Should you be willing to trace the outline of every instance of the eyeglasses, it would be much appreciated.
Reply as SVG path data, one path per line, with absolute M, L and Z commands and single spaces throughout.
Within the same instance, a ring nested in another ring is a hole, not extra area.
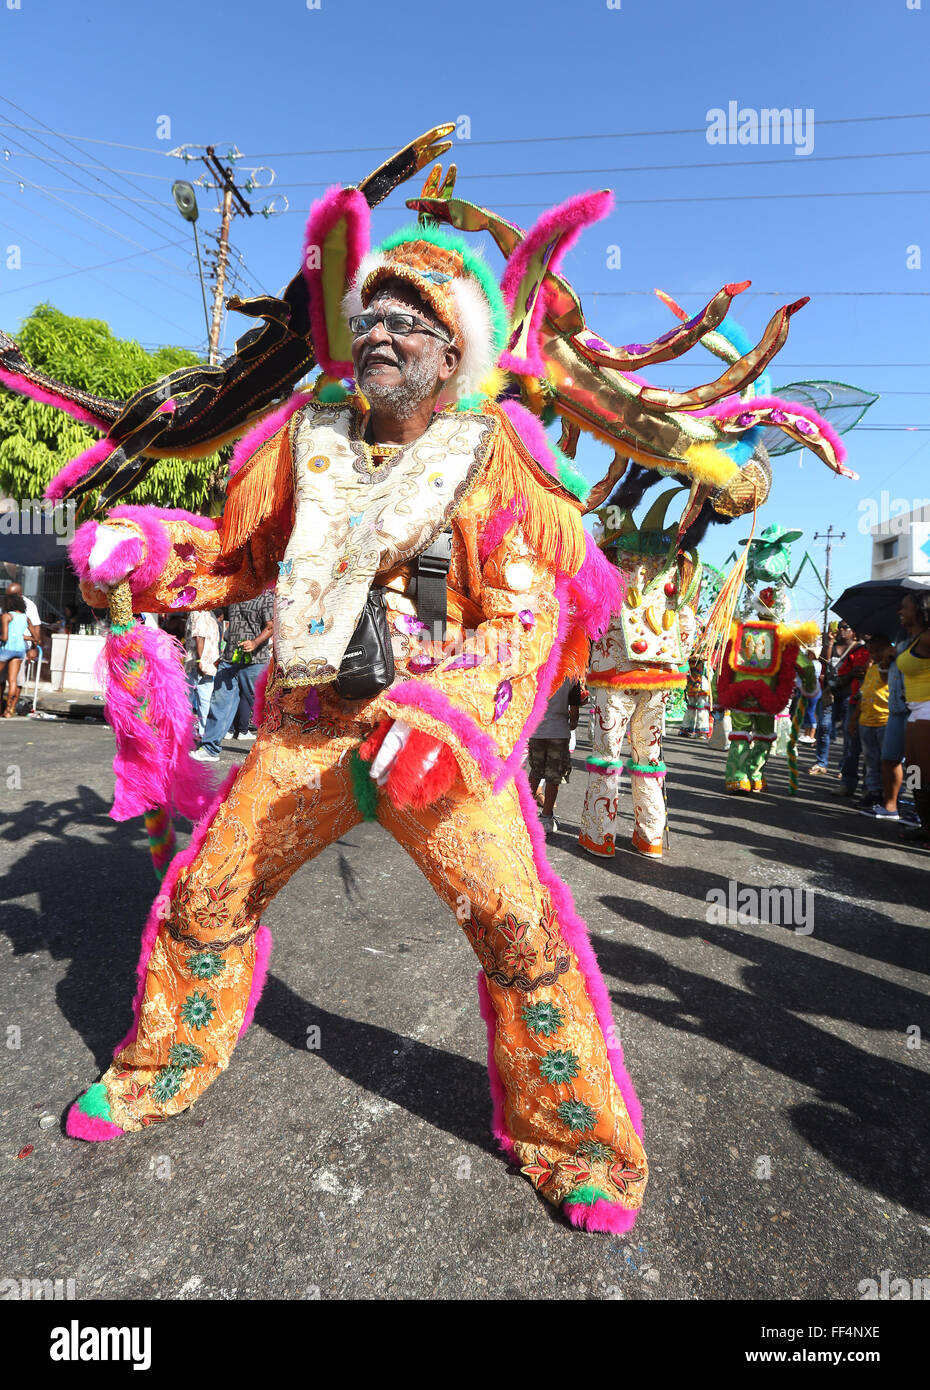
M 452 340 L 413 315 L 401 312 L 391 312 L 384 314 L 366 313 L 351 317 L 348 321 L 349 329 L 355 338 L 367 335 L 378 323 L 382 323 L 387 333 L 393 337 L 404 337 L 416 332 L 422 332 L 436 337 L 450 346 Z

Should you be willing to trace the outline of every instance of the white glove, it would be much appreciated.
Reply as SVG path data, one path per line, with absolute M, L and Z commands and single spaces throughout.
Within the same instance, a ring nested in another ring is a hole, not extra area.
M 88 557 L 88 569 L 91 579 L 94 580 L 94 572 L 107 562 L 117 546 L 128 540 L 135 538 L 135 532 L 111 526 L 104 523 L 98 523 L 93 546 Z M 113 587 L 131 572 L 132 566 L 128 566 L 122 575 L 109 574 L 106 587 Z
M 406 742 L 411 732 L 411 728 L 404 721 L 395 719 L 379 748 L 370 770 L 370 775 L 376 782 L 378 786 L 383 786 L 386 782 L 397 756 Z

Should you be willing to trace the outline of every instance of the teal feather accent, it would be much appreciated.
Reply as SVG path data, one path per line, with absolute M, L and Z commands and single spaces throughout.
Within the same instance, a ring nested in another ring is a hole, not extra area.
M 556 462 L 559 480 L 564 488 L 582 501 L 585 501 L 590 490 L 590 486 L 576 466 L 557 446 L 549 444 Z
M 88 1090 L 77 1102 L 77 1108 L 84 1114 L 93 1118 L 99 1118 L 112 1123 L 112 1118 L 105 1086 L 101 1081 L 91 1086 Z

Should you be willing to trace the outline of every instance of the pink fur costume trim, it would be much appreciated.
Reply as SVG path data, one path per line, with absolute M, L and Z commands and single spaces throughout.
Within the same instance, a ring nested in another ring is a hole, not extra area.
M 255 956 L 251 986 L 246 1010 L 238 1036 L 242 1037 L 251 1025 L 257 1005 L 264 990 L 273 942 L 271 931 L 261 924 L 257 930 Z
M 293 414 L 308 402 L 308 395 L 304 392 L 298 391 L 293 393 L 286 403 L 261 419 L 258 424 L 237 442 L 228 468 L 228 479 L 231 481 L 242 467 L 255 452 L 286 424 Z
M 121 1136 L 126 1132 L 114 1122 L 105 1120 L 100 1117 L 90 1116 L 79 1109 L 79 1103 L 75 1102 L 71 1105 L 66 1119 L 65 1132 L 70 1137 L 92 1142 L 107 1141 Z
M 738 397 L 728 397 L 705 410 L 688 413 L 697 416 L 709 416 L 719 419 L 729 419 L 746 412 L 757 414 L 777 409 L 786 411 L 806 419 L 816 426 L 835 452 L 838 462 L 842 464 L 847 456 L 847 451 L 839 435 L 825 419 L 810 407 L 796 402 L 784 400 L 776 396 L 764 396 L 743 400 Z M 764 425 L 765 421 L 755 421 L 759 425 Z
M 129 520 L 141 530 L 145 545 L 145 554 L 130 576 L 129 581 L 133 597 L 156 583 L 166 566 L 171 546 L 170 536 L 162 522 L 173 519 L 172 514 L 153 507 L 134 505 L 124 505 L 112 509 L 108 514 L 108 520 Z
M 623 1097 L 633 1126 L 638 1136 L 642 1138 L 642 1110 L 624 1063 L 622 1048 L 615 1034 L 610 1001 L 584 922 L 576 912 L 571 894 L 567 886 L 553 871 L 546 860 L 544 835 L 539 822 L 537 804 L 530 789 L 525 772 L 521 768 L 515 775 L 514 781 L 533 850 L 534 861 L 540 880 L 549 890 L 559 915 L 564 937 L 577 957 L 595 1013 L 604 1035 L 613 1076 Z
M 94 468 L 105 460 L 117 447 L 115 442 L 106 437 L 96 442 L 70 462 L 53 477 L 45 492 L 45 499 L 53 502 L 61 500 L 80 480 Z
M 526 509 L 526 500 L 522 497 L 493 513 L 481 534 L 478 545 L 479 562 L 483 565 L 512 529 L 521 521 Z
M 109 815 L 120 822 L 161 806 L 197 820 L 213 796 L 209 770 L 188 756 L 193 747 L 194 719 L 180 644 L 164 630 L 136 623 L 125 632 L 110 631 L 94 672 L 105 692 L 104 715 L 115 733 L 116 751 L 113 764 L 115 779 L 114 803 Z
M 574 615 L 589 637 L 596 641 L 606 632 L 613 614 L 619 612 L 625 599 L 627 584 L 621 572 L 606 559 L 590 532 L 585 531 L 586 557 L 579 571 L 570 579 L 569 592 Z
M 337 288 L 329 286 L 341 303 L 345 291 L 354 281 L 362 260 L 369 248 L 370 232 L 370 209 L 364 194 L 357 189 L 334 186 L 311 208 L 304 237 L 302 269 L 309 292 L 309 312 L 312 340 L 318 362 L 328 375 L 336 377 L 353 376 L 353 362 L 332 358 L 326 322 L 323 249 L 327 236 L 340 221 L 345 221 L 346 261 L 343 285 Z M 319 265 L 311 266 L 308 261 L 311 248 L 316 248 Z
M 550 441 L 540 420 L 518 401 L 509 399 L 499 402 L 500 408 L 513 425 L 521 441 L 538 464 L 552 476 L 557 477 L 556 458 Z
M 79 421 L 105 434 L 108 428 L 107 422 L 97 417 L 79 405 L 8 370 L 0 366 L 0 383 L 16 394 L 26 396 L 38 402 L 62 411 Z
M 536 694 L 529 714 L 510 754 L 504 761 L 503 767 L 494 783 L 493 790 L 495 794 L 502 790 L 513 774 L 522 763 L 527 742 L 545 714 L 565 640 L 571 624 L 570 612 L 567 600 L 568 583 L 564 578 L 556 581 L 555 596 L 559 608 L 556 633 L 548 655 L 538 674 Z
M 589 1205 L 582 1202 L 563 1202 L 561 1210 L 573 1226 L 587 1230 L 620 1233 L 626 1232 L 632 1229 L 638 1216 L 638 1211 L 604 1199 L 597 1199 L 594 1203 Z
M 501 283 L 501 289 L 508 308 L 512 312 L 519 288 L 533 256 L 555 237 L 560 239 L 548 263 L 547 274 L 556 272 L 566 253 L 574 244 L 584 228 L 607 215 L 613 207 L 613 194 L 605 190 L 577 195 L 551 209 L 540 217 L 508 259 Z M 525 359 L 516 356 L 507 348 L 500 354 L 499 363 L 505 370 L 545 377 L 546 371 L 539 347 L 539 328 L 545 309 L 546 294 L 544 286 L 537 296 L 533 307 L 530 332 L 527 337 L 527 355 Z
M 615 1035 L 609 997 L 583 922 L 576 912 L 569 890 L 549 866 L 545 856 L 544 841 L 535 803 L 525 774 L 521 769 L 515 779 L 521 811 L 531 843 L 534 862 L 541 883 L 548 888 L 559 915 L 564 938 L 577 957 L 586 987 L 604 1036 L 613 1076 L 622 1095 L 635 1131 L 642 1138 L 642 1111 L 631 1080 L 624 1065 L 622 1049 Z M 479 1007 L 487 1028 L 488 1042 L 488 1069 L 492 1103 L 492 1130 L 507 1157 L 516 1161 L 515 1145 L 506 1128 L 506 1095 L 494 1055 L 497 1021 L 484 973 L 478 972 Z M 638 1212 L 603 1198 L 592 1203 L 562 1202 L 562 1211 L 572 1225 L 588 1230 L 622 1232 L 629 1231 L 635 1223 Z
M 172 892 L 181 869 L 192 863 L 202 847 L 211 824 L 228 794 L 240 769 L 236 765 L 230 771 L 218 790 L 214 800 L 194 829 L 189 847 L 175 855 L 167 869 L 158 893 L 154 900 L 143 929 L 140 958 L 137 967 L 137 988 L 133 1003 L 133 1021 L 128 1033 L 114 1049 L 114 1058 L 137 1037 L 142 1002 L 149 959 L 158 935 L 159 926 L 166 918 Z
M 492 1131 L 503 1151 L 510 1160 L 517 1161 L 517 1156 L 514 1144 L 506 1129 L 505 1110 L 506 1094 L 495 1058 L 495 1047 L 497 1023 L 496 1015 L 484 972 L 480 970 L 477 977 L 480 1013 L 487 1027 L 488 1050 L 487 1062 L 492 1102 Z

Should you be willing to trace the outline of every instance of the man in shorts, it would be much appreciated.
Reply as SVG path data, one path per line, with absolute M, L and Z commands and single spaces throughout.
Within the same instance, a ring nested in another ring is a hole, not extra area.
M 580 685 L 566 679 L 549 700 L 545 716 L 528 743 L 528 776 L 532 793 L 536 796 L 541 782 L 546 782 L 542 806 L 541 823 L 547 835 L 559 829 L 553 813 L 560 784 L 568 781 L 571 769 L 570 744 L 571 732 L 577 727 L 580 709 Z

